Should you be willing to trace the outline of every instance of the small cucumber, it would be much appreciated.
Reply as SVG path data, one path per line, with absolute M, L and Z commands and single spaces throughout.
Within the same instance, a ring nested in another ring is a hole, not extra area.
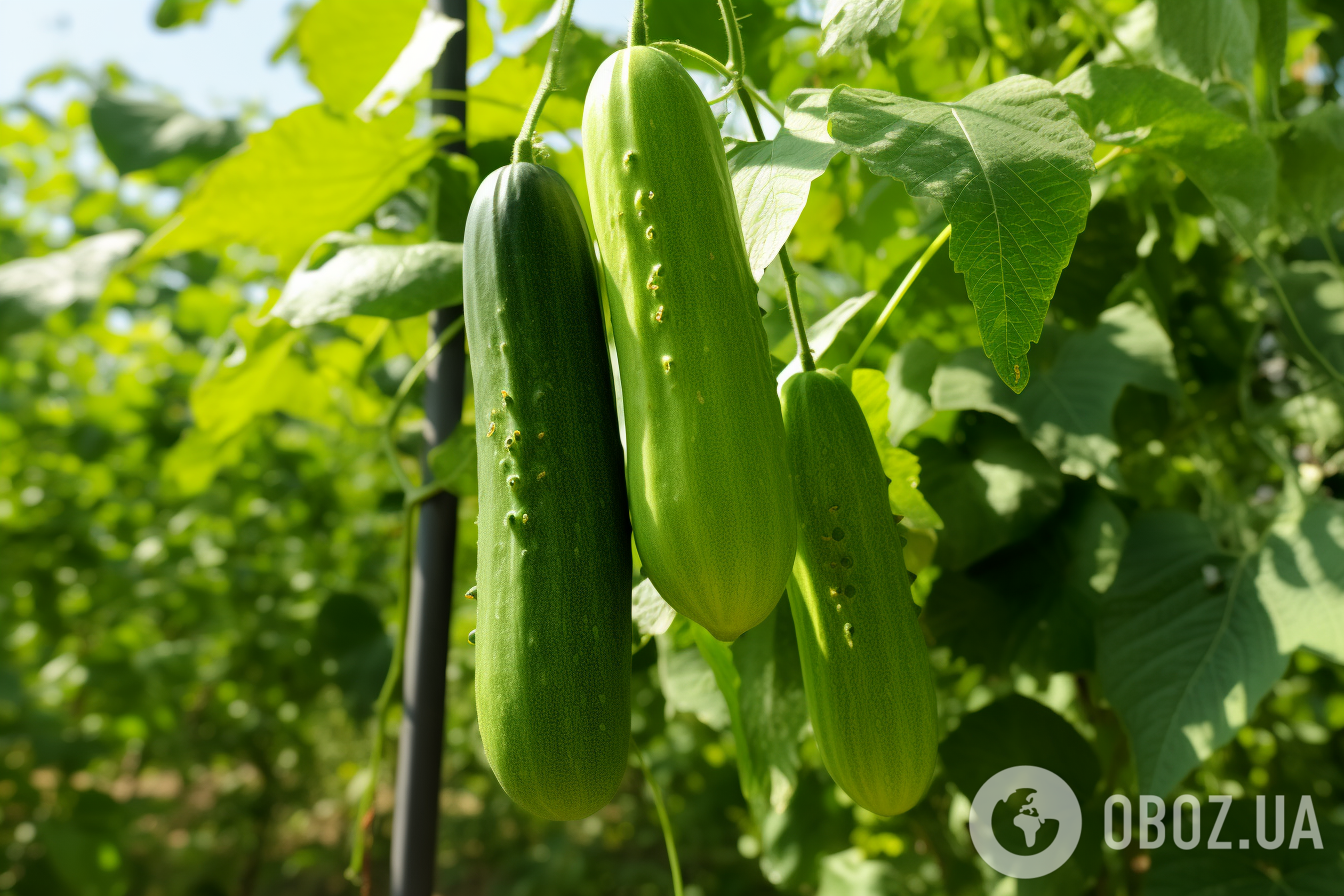
M 645 571 L 667 603 L 723 640 L 731 640 L 763 620 L 776 605 L 788 579 L 795 548 L 796 520 L 779 403 L 721 137 L 705 98 L 684 68 L 665 51 L 636 45 L 609 56 L 594 75 L 585 103 L 583 129 L 586 172 L 595 228 L 609 278 L 609 298 L 625 411 L 628 486 L 635 541 Z
M 881 816 L 906 812 L 924 795 L 934 771 L 938 742 L 937 707 L 931 666 L 911 595 L 898 530 L 889 506 L 886 479 L 859 402 L 843 381 L 829 370 L 796 373 L 782 387 L 783 413 L 795 481 L 799 523 L 798 550 L 788 592 L 798 638 L 807 701 L 821 756 L 832 777 L 859 805 Z
M 578 819 L 596 812 L 614 796 L 627 766 L 630 706 L 630 535 L 619 435 L 594 257 L 582 215 L 572 190 L 555 171 L 522 161 L 497 170 L 484 179 L 470 206 L 464 243 L 464 307 L 474 383 L 479 490 L 476 657 L 476 696 L 480 730 L 489 763 L 509 796 L 527 810 L 550 819 Z

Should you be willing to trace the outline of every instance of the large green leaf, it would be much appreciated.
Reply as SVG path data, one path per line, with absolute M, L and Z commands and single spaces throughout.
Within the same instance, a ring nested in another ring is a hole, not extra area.
M 504 15 L 503 30 L 508 31 L 530 23 L 553 6 L 552 0 L 500 0 L 499 5 L 500 10 Z
M 1179 398 L 1179 386 L 1171 342 L 1161 324 L 1142 306 L 1130 301 L 1105 310 L 1093 330 L 1074 332 L 1064 339 L 1052 365 L 1019 395 L 1013 395 L 987 368 L 979 351 L 966 349 L 934 374 L 930 395 L 936 410 L 982 410 L 996 413 L 1017 424 L 1025 435 L 1065 473 L 1085 479 L 1094 476 L 1110 488 L 1118 485 L 1119 473 L 1115 463 L 1120 451 L 1112 422 L 1113 408 L 1127 384 Z
M 168 100 L 138 100 L 100 90 L 89 110 L 90 123 L 101 148 L 120 174 L 149 169 L 173 162 L 165 180 L 180 181 L 197 168 L 225 154 L 242 140 L 241 130 L 235 122 L 201 118 L 186 111 L 176 102 Z
M 1092 796 L 1100 780 L 1100 764 L 1094 751 L 1073 725 L 1047 706 L 1025 696 L 1012 694 L 962 718 L 959 726 L 941 744 L 939 752 L 949 776 L 967 798 L 973 797 L 988 779 L 1004 769 L 1020 765 L 1033 765 L 1054 772 L 1070 786 L 1081 803 L 1086 803 Z
M 1338 369 L 1344 368 L 1344 280 L 1340 279 L 1337 268 L 1328 262 L 1312 262 L 1294 261 L 1280 272 L 1279 279 L 1300 321 L 1317 349 Z M 1293 328 L 1285 326 L 1280 329 L 1279 337 L 1293 350 L 1305 356 L 1307 349 Z
M 100 297 L 114 268 L 142 242 L 144 235 L 141 231 L 128 229 L 109 232 L 81 240 L 68 249 L 33 258 L 23 258 L 0 265 L 0 334 L 9 335 L 33 327 L 49 316 L 77 302 L 95 300 Z
M 850 52 L 865 46 L 868 39 L 884 37 L 895 32 L 900 21 L 904 0 L 828 0 L 822 14 L 821 24 L 823 35 L 823 41 L 818 53 L 824 55 L 834 52 Z
M 1344 107 L 1329 102 L 1307 115 L 1292 120 L 1276 141 L 1275 145 L 1280 159 L 1281 207 L 1290 229 L 1299 236 L 1308 230 L 1326 230 L 1344 207 Z
M 250 137 L 245 148 L 219 163 L 185 200 L 180 211 L 143 246 L 137 258 L 149 260 L 198 249 L 222 250 L 232 243 L 246 244 L 279 258 L 283 267 L 288 269 L 316 239 L 329 232 L 349 229 L 366 217 L 430 160 L 434 150 L 433 136 L 410 136 L 416 113 L 408 107 L 369 122 L 334 114 L 319 105 L 302 108 L 276 122 L 269 130 Z
M 797 90 L 789 97 L 784 124 L 772 140 L 755 142 L 729 140 L 728 157 L 733 186 L 754 278 L 758 280 L 784 244 L 806 205 L 811 183 L 824 172 L 839 149 L 827 133 L 826 109 L 829 91 L 818 89 Z
M 676 712 L 689 712 L 710 727 L 720 731 L 729 728 L 733 721 L 728 704 L 717 680 L 715 671 L 703 655 L 691 628 L 694 624 L 677 615 L 671 626 L 664 633 L 656 635 L 658 680 L 665 700 L 665 707 L 669 718 Z
M 1158 57 L 1166 70 L 1197 82 L 1213 79 L 1234 81 L 1249 88 L 1254 86 L 1253 73 L 1259 23 L 1259 8 L 1257 0 L 1156 0 L 1157 11 L 1155 35 Z
M 1288 660 L 1280 651 L 1273 620 L 1257 595 L 1254 566 L 1220 551 L 1202 520 L 1173 510 L 1141 514 L 1133 524 L 1116 580 L 1100 602 L 1097 624 L 1097 665 L 1104 691 L 1127 727 L 1136 761 L 1141 792 L 1163 796 L 1248 721 L 1262 697 L 1285 670 Z
M 954 104 L 931 103 L 874 90 L 835 89 L 828 108 L 832 136 L 845 150 L 865 158 L 874 172 L 901 180 L 911 195 L 939 200 L 952 226 L 950 254 L 957 270 L 966 275 L 967 291 L 975 307 L 985 350 L 1003 381 L 1018 392 L 1029 382 L 1028 348 L 1039 338 L 1048 303 L 1089 211 L 1093 143 L 1074 121 L 1052 84 L 1021 74 L 976 91 Z
M 470 108 L 467 124 L 468 143 L 472 145 L 516 136 L 519 132 L 532 97 L 540 84 L 545 65 L 530 60 L 527 56 L 503 58 L 494 68 L 483 83 L 469 88 Z M 539 131 L 567 131 L 580 127 L 582 120 L 582 100 L 557 93 L 549 98 L 539 120 Z
M 1151 151 L 1180 168 L 1244 238 L 1254 237 L 1264 223 L 1275 196 L 1275 160 L 1267 143 L 1239 120 L 1213 107 L 1198 87 L 1153 68 L 1093 64 L 1085 67 L 1057 85 L 1084 125 L 1101 142 Z
M 319 267 L 311 269 L 301 263 L 291 274 L 271 313 L 296 327 L 340 319 L 355 314 L 400 319 L 459 304 L 462 300 L 462 246 L 456 243 L 431 242 L 411 245 L 357 245 L 341 248 Z
M 396 105 L 437 61 L 450 37 L 462 28 L 462 22 L 442 15 L 421 0 L 384 0 L 373 5 L 362 0 L 321 0 L 307 11 L 296 30 L 296 42 L 310 81 L 321 91 L 328 106 L 340 113 L 358 112 L 366 117 L 374 111 L 385 112 Z
M 1062 478 L 1052 464 L 1008 425 L 990 418 L 983 420 L 962 448 L 954 448 L 932 439 L 922 441 L 916 450 L 921 464 L 921 491 L 945 524 L 937 554 L 939 564 L 949 569 L 960 569 L 1031 533 L 1060 503 L 1062 496 Z

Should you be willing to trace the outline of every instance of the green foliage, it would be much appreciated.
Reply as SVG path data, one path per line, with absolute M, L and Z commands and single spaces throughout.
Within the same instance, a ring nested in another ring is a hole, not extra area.
M 632 593 L 632 729 L 665 796 L 690 893 L 957 896 L 1330 892 L 1341 878 L 1344 709 L 1344 393 L 1319 360 L 1344 370 L 1344 137 L 1336 67 L 1344 53 L 1338 8 L 1320 1 L 1130 2 L 756 0 L 740 3 L 748 79 L 785 118 L 771 141 L 751 141 L 736 98 L 722 104 L 736 196 L 777 376 L 797 370 L 777 249 L 789 249 L 817 362 L 845 366 L 912 264 L 950 220 L 954 254 L 935 253 L 847 376 L 884 466 L 937 682 L 943 761 L 927 796 L 906 815 L 884 820 L 856 806 L 825 772 L 805 713 L 792 622 L 785 607 L 729 646 L 695 631 L 641 576 Z M 468 4 L 468 53 L 474 69 L 465 157 L 435 151 L 463 133 L 428 116 L 426 71 L 447 28 L 420 3 L 379 6 L 320 0 L 290 38 L 324 103 L 248 127 L 197 116 L 113 66 L 96 79 L 57 65 L 0 114 L 0 840 L 0 894 L 340 893 L 374 723 L 369 716 L 395 636 L 404 479 L 421 471 L 420 383 L 385 432 L 396 392 L 429 342 L 423 310 L 459 301 L 455 249 L 476 183 L 503 162 L 541 72 L 550 35 L 521 38 L 550 3 Z M 511 804 L 485 764 L 473 706 L 475 601 L 453 602 L 438 891 L 592 894 L 667 892 L 667 855 L 643 778 L 632 769 L 610 806 L 580 823 L 545 823 Z M 1055 875 L 1012 884 L 983 865 L 966 836 L 967 803 L 986 776 L 1020 761 L 1056 769 L 1079 793 L 1086 823 L 1078 851 Z M 1219 851 L 1102 847 L 1099 802 L 1112 793 L 1187 793 L 1202 801 L 1206 837 L 1221 794 L 1236 796 L 1220 838 L 1250 847 Z M 616 41 L 574 28 L 540 132 L 587 214 L 583 148 L 569 145 L 590 80 Z M 435 482 L 460 495 L 455 598 L 476 581 L 476 432 L 469 422 L 427 459 Z M 648 0 L 651 40 L 682 40 L 726 59 L 716 3 Z M 1263 849 L 1256 843 L 1253 798 L 1282 794 L 1290 832 L 1301 794 L 1311 794 L 1326 848 Z M 385 894 L 392 778 L 375 785 L 370 892 Z M 1003 198 L 1007 225 L 982 231 L 1027 247 L 1017 255 L 970 242 L 971 227 Z M 156 4 L 159 27 L 210 21 L 206 0 Z M 1014 331 L 986 327 L 989 292 Z M 1020 395 L 1002 382 L 1011 357 L 1022 358 Z M 1038 202 L 1017 175 L 1059 192 Z

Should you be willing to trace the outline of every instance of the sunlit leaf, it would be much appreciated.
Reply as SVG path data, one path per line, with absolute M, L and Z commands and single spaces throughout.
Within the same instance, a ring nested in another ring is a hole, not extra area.
M 642 635 L 662 635 L 668 631 L 676 617 L 676 611 L 663 599 L 650 579 L 645 578 L 632 589 L 632 618 L 637 631 Z
M 219 163 L 185 200 L 180 211 L 144 245 L 137 258 L 146 261 L 196 249 L 221 250 L 238 242 L 279 257 L 286 269 L 322 234 L 351 228 L 405 185 L 410 175 L 427 164 L 434 150 L 433 136 L 409 136 L 416 114 L 407 107 L 369 122 L 335 115 L 321 106 L 308 106 L 280 119 L 267 131 L 249 137 L 245 148 Z
M 829 91 L 812 89 L 795 91 L 789 98 L 784 124 L 772 140 L 756 142 L 730 140 L 728 147 L 729 166 L 754 278 L 758 280 L 784 244 L 802 212 L 807 200 L 811 182 L 823 172 L 839 149 L 827 133 L 826 109 Z
M 302 264 L 293 271 L 271 313 L 296 327 L 336 320 L 355 314 L 400 319 L 459 304 L 462 300 L 462 246 L 456 243 L 431 242 L 411 245 L 354 245 L 341 248 L 318 268 L 309 269 Z
M 9 335 L 34 326 L 47 317 L 77 302 L 95 300 L 100 297 L 114 268 L 144 240 L 142 231 L 128 229 L 101 234 L 80 241 L 68 249 L 33 258 L 22 258 L 0 266 L 0 333 Z
M 846 150 L 863 158 L 875 173 L 901 179 L 910 194 L 939 200 L 952 226 L 950 252 L 956 269 L 966 275 L 967 291 L 975 307 L 985 349 L 1001 379 L 1017 392 L 1029 382 L 1028 347 L 1039 338 L 1048 303 L 1089 211 L 1092 141 L 1080 130 L 1052 84 L 1030 76 L 1017 76 L 976 91 L 955 104 L 932 103 L 874 90 L 835 89 L 828 110 L 833 138 Z
M 1156 0 L 1157 12 L 1155 34 L 1158 57 L 1167 70 L 1196 82 L 1212 79 L 1231 80 L 1247 86 L 1254 85 L 1253 73 L 1259 21 L 1258 0 Z
M 865 45 L 868 39 L 884 37 L 895 32 L 901 17 L 904 0 L 827 0 L 821 19 L 823 39 L 819 54 L 824 55 L 834 52 L 851 52 Z
M 469 89 L 470 112 L 467 124 L 468 143 L 472 145 L 492 140 L 515 137 L 519 132 L 529 104 L 540 83 L 544 67 L 521 56 L 501 59 L 483 83 Z M 581 126 L 583 101 L 566 95 L 552 95 L 546 103 L 538 127 L 539 131 L 567 131 Z
M 1198 87 L 1152 68 L 1091 64 L 1056 85 L 1085 126 L 1101 142 L 1151 151 L 1183 170 L 1244 239 L 1255 236 L 1265 219 L 1275 195 L 1275 160 L 1267 143 L 1239 120 L 1213 107 Z
M 1344 501 L 1320 500 L 1275 522 L 1258 559 L 1258 567 L 1247 574 L 1255 574 L 1255 586 L 1276 633 L 1279 652 L 1286 654 L 1300 646 L 1309 648 L 1337 663 L 1344 663 Z

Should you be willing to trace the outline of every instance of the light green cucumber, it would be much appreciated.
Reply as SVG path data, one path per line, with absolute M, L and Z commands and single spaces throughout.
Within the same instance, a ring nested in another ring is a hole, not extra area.
M 609 56 L 594 76 L 585 102 L 583 132 L 587 180 L 597 238 L 608 274 L 610 308 L 620 374 L 626 430 L 626 473 L 635 541 L 644 570 L 667 602 L 721 640 L 731 640 L 765 619 L 783 592 L 795 552 L 796 522 L 778 398 L 722 142 L 710 110 L 694 81 L 674 58 L 657 48 L 634 46 Z
M 795 482 L 799 517 L 798 550 L 788 594 L 798 638 L 808 708 L 823 761 L 832 778 L 860 805 L 879 815 L 898 815 L 914 806 L 926 791 L 934 772 L 938 741 L 937 706 L 930 662 L 911 595 L 899 533 L 889 506 L 886 477 L 859 403 L 845 383 L 829 370 L 796 373 L 782 387 L 783 413 Z

